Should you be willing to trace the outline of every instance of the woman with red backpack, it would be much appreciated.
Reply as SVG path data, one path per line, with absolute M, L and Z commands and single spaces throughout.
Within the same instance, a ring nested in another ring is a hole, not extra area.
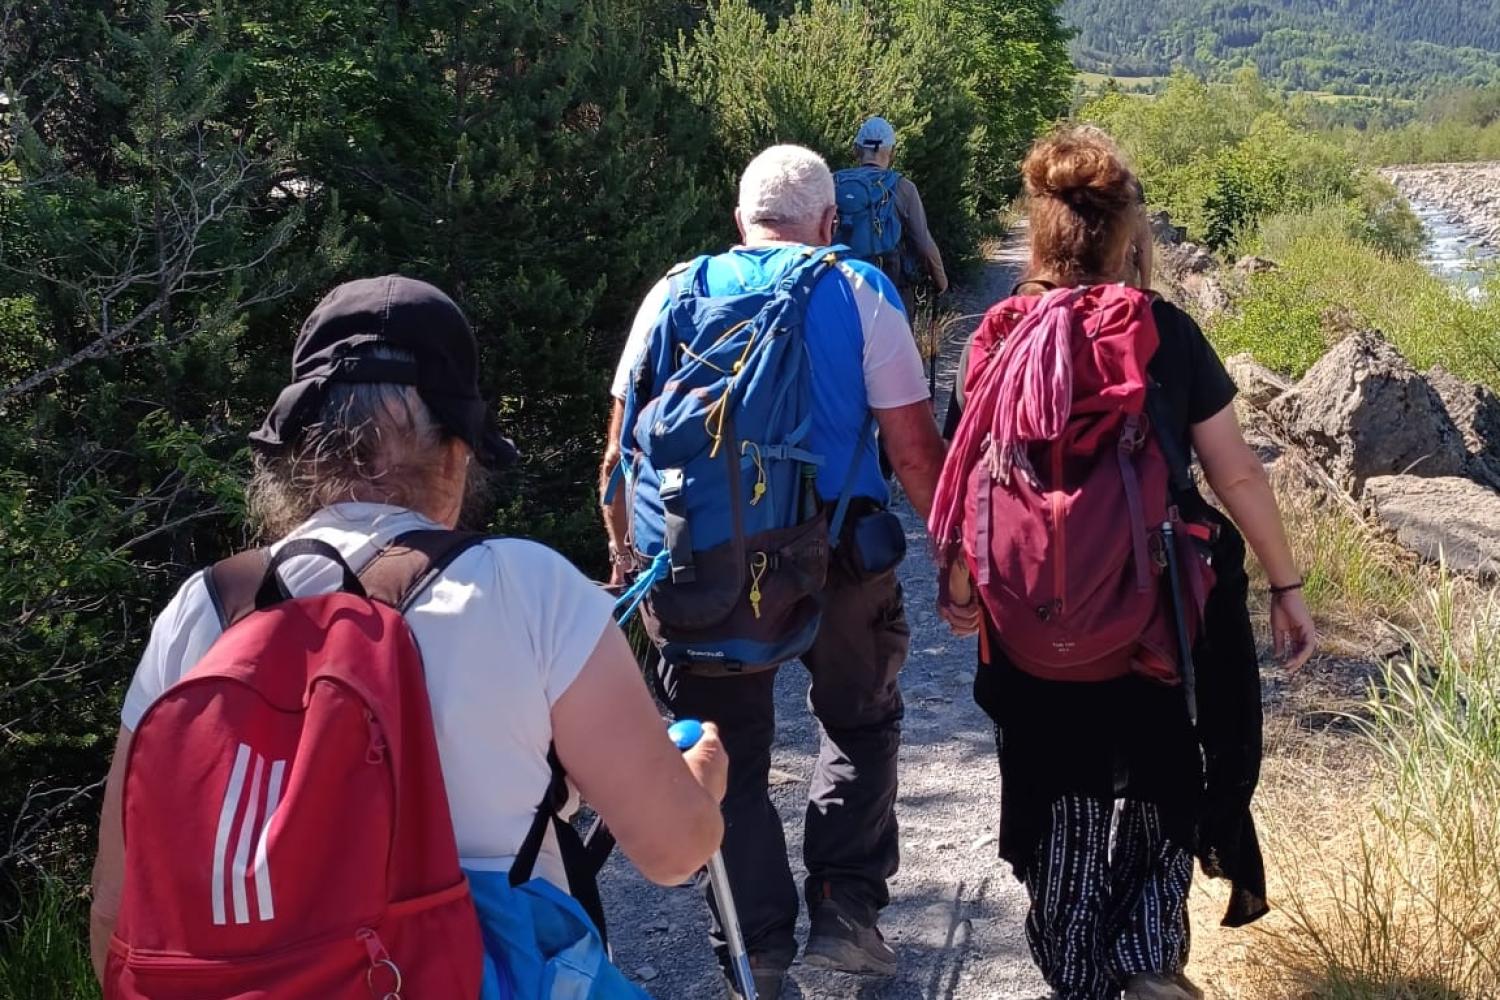
M 1313 654 L 1316 634 L 1265 469 L 1241 435 L 1232 403 L 1236 388 L 1198 326 L 1181 310 L 1128 282 L 1149 282 L 1150 251 L 1139 183 L 1108 136 L 1093 127 L 1066 127 L 1036 143 L 1023 167 L 1032 230 L 1030 271 L 1013 296 L 991 308 L 969 347 L 951 448 L 929 524 L 942 565 L 943 613 L 956 630 L 981 636 L 975 699 L 995 721 L 1002 782 L 999 851 L 1025 885 L 1032 902 L 1025 925 L 1032 954 L 1056 997 L 1070 1000 L 1186 1000 L 1203 996 L 1184 974 L 1189 949 L 1188 895 L 1195 855 L 1208 874 L 1233 881 L 1227 925 L 1244 925 L 1266 913 L 1264 870 L 1249 809 L 1261 761 L 1261 708 L 1256 642 L 1248 612 L 1247 541 L 1267 571 L 1274 647 L 1293 673 Z M 1188 470 L 1192 453 L 1232 522 L 1202 498 Z
M 672 886 L 693 875 L 720 845 L 727 760 L 715 729 L 683 755 L 671 744 L 607 595 L 556 553 L 535 543 L 455 531 L 485 472 L 517 457 L 491 423 L 478 386 L 478 344 L 458 306 L 435 286 L 391 274 L 336 287 L 308 317 L 293 349 L 292 378 L 251 440 L 256 460 L 247 505 L 268 543 L 191 576 L 158 618 L 124 702 L 120 735 L 104 793 L 90 927 L 94 960 L 107 1000 L 208 1000 L 255 995 L 290 1000 L 392 998 L 646 1000 L 607 959 L 591 861 L 565 819 L 583 795 L 645 877 Z

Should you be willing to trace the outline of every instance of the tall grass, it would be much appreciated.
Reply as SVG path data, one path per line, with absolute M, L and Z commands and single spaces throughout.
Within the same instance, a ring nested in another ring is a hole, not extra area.
M 1272 935 L 1273 955 L 1302 996 L 1331 1000 L 1481 1000 L 1500 996 L 1500 631 L 1500 609 L 1493 597 L 1466 609 L 1457 582 L 1446 578 L 1426 594 L 1422 628 L 1405 633 L 1411 652 L 1386 664 L 1357 723 L 1382 763 L 1382 784 L 1370 805 L 1351 819 L 1342 837 L 1303 844 L 1297 878 L 1286 883 L 1283 904 L 1291 929 Z
M 1386 255 L 1337 228 L 1321 229 L 1316 221 L 1272 217 L 1262 231 L 1268 253 L 1279 264 L 1278 270 L 1253 276 L 1235 311 L 1216 322 L 1209 330 L 1210 339 L 1224 356 L 1248 350 L 1271 368 L 1298 377 L 1320 358 L 1350 322 L 1382 331 L 1421 371 L 1440 364 L 1461 377 L 1500 389 L 1500 275 L 1491 279 L 1485 299 L 1469 299 L 1417 262 Z
M 14 925 L 8 929 L 0 929 L 0 1000 L 97 1000 L 100 994 L 92 972 L 87 945 L 85 904 L 58 880 L 46 879 L 37 884 Z

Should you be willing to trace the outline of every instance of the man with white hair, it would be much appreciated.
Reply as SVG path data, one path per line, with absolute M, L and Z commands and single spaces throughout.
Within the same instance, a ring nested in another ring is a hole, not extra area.
M 820 725 L 821 748 L 811 781 L 804 846 L 811 930 L 803 960 L 810 964 L 855 973 L 892 974 L 897 960 L 875 925 L 899 860 L 896 816 L 897 758 L 904 710 L 897 677 L 908 653 L 909 633 L 894 563 L 870 571 L 853 553 L 852 529 L 882 516 L 890 498 L 868 427 L 871 417 L 915 512 L 926 517 L 944 457 L 919 356 L 895 289 L 878 267 L 850 258 L 828 269 L 812 289 L 805 312 L 805 341 L 811 364 L 813 405 L 807 448 L 824 457 L 815 482 L 821 508 L 833 507 L 849 481 L 847 530 L 829 569 L 817 638 L 802 659 L 811 676 L 809 704 Z M 774 730 L 774 669 L 731 676 L 705 676 L 674 670 L 663 686 L 674 713 L 717 722 L 731 762 L 723 848 L 760 998 L 775 1000 L 797 951 L 794 933 L 798 904 L 781 825 L 767 790 Z M 825 161 L 800 146 L 773 146 L 754 159 L 743 174 L 735 217 L 743 243 L 693 269 L 701 288 L 678 288 L 681 266 L 651 289 L 635 318 L 612 388 L 615 401 L 601 483 L 605 497 L 619 458 L 625 396 L 652 330 L 670 299 L 684 294 L 737 295 L 773 286 L 815 248 L 831 244 L 835 222 L 834 183 Z M 617 497 L 604 508 L 616 583 L 622 581 L 632 567 L 625 502 Z M 755 428 L 736 428 L 749 439 Z

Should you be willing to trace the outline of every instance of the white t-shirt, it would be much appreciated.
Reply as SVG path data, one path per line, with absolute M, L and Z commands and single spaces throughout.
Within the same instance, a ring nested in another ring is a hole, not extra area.
M 559 555 L 539 544 L 518 540 L 491 540 L 462 554 L 406 613 L 423 659 L 440 759 L 462 865 L 477 870 L 508 871 L 549 782 L 550 709 L 575 680 L 611 620 L 612 600 Z M 201 572 L 190 579 L 160 614 L 121 710 L 124 727 L 133 731 L 154 700 L 195 666 L 222 631 Z M 410 510 L 373 504 L 341 504 L 323 510 L 287 537 L 320 539 L 334 546 L 357 571 L 381 548 L 402 534 L 438 526 Z M 339 572 L 326 558 L 306 557 L 289 560 L 281 574 L 292 594 L 307 595 L 335 590 Z M 536 872 L 565 890 L 568 883 L 550 830 Z

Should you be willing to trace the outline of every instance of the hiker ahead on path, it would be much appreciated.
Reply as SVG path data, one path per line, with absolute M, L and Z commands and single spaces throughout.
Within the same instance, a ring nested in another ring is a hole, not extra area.
M 113 999 L 257 995 L 302 1000 L 404 996 L 532 1000 L 559 974 L 588 1000 L 645 998 L 608 963 L 587 909 L 591 878 L 575 882 L 570 827 L 555 817 L 584 795 L 646 877 L 670 886 L 691 875 L 718 845 L 723 827 L 716 804 L 728 770 L 715 737 L 682 756 L 668 739 L 607 596 L 551 549 L 452 531 L 483 477 L 474 464 L 503 465 L 515 452 L 486 422 L 474 336 L 456 304 L 429 284 L 389 275 L 340 285 L 310 315 L 294 347 L 293 378 L 256 434 L 249 511 L 272 545 L 236 556 L 190 578 L 159 616 L 127 694 L 101 817 L 91 931 L 95 965 Z
M 724 854 L 762 999 L 775 1000 L 798 949 L 794 936 L 798 904 L 781 824 L 767 790 L 775 723 L 775 668 L 799 657 L 811 675 L 810 705 L 821 726 L 821 750 L 813 770 L 805 833 L 806 895 L 812 925 L 805 961 L 850 972 L 892 973 L 897 960 L 875 927 L 899 859 L 894 807 L 903 705 L 897 678 L 908 653 L 909 633 L 895 570 L 904 553 L 904 535 L 878 464 L 876 430 L 916 511 L 927 512 L 943 455 L 921 362 L 894 288 L 878 267 L 833 256 L 834 181 L 823 159 L 800 147 L 778 145 L 757 156 L 742 175 L 736 219 L 744 244 L 676 268 L 647 295 L 628 338 L 613 387 L 615 406 L 604 470 L 606 518 L 618 580 L 643 573 L 645 621 L 663 656 L 663 691 L 674 712 L 718 722 L 731 759 Z M 620 465 L 625 485 L 610 489 Z M 829 536 L 839 543 L 830 561 Z
M 855 255 L 879 266 L 899 291 L 909 318 L 913 316 L 914 286 L 924 274 L 940 296 L 950 287 L 939 249 L 930 232 L 922 199 L 914 182 L 891 168 L 897 139 L 893 126 L 884 118 L 871 117 L 863 123 L 853 143 L 858 164 L 835 174 L 839 219 L 836 241 L 849 246 Z
M 1067 128 L 1037 143 L 1023 166 L 1031 219 L 1031 269 L 1012 297 L 992 307 L 972 340 L 954 438 L 929 524 L 947 571 L 941 610 L 958 631 L 981 632 L 975 699 L 996 723 L 1001 779 L 1000 848 L 1032 899 L 1025 927 L 1034 958 L 1058 998 L 1073 1000 L 1191 1000 L 1202 995 L 1184 976 L 1189 944 L 1187 899 L 1195 854 L 1209 873 L 1234 883 L 1226 925 L 1243 925 L 1266 913 L 1264 871 L 1249 810 L 1261 763 L 1261 706 L 1256 643 L 1247 608 L 1246 539 L 1267 572 L 1275 649 L 1296 672 L 1312 653 L 1317 638 L 1265 469 L 1241 435 L 1232 403 L 1236 388 L 1198 326 L 1178 308 L 1124 282 L 1151 274 L 1139 185 L 1106 135 L 1092 128 Z M 1233 523 L 1201 497 L 1188 470 L 1192 453 Z

